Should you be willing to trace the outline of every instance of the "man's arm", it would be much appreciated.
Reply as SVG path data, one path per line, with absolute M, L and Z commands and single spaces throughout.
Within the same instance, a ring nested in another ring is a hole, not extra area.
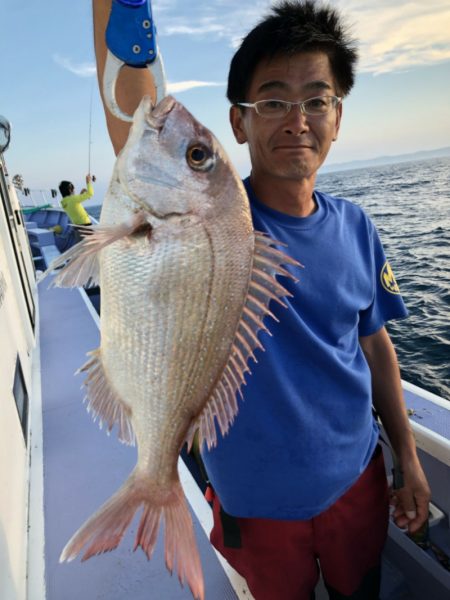
M 428 517 L 428 506 L 431 496 L 430 489 L 417 455 L 415 442 L 405 406 L 398 363 L 394 347 L 384 326 L 379 331 L 372 335 L 360 338 L 360 343 L 370 368 L 372 377 L 373 404 L 379 414 L 403 474 L 404 487 L 394 492 L 397 500 L 394 516 L 396 523 L 401 527 L 408 527 L 409 532 L 413 533 L 418 530 Z
M 107 49 L 105 39 L 105 33 L 109 18 L 112 0 L 93 0 L 94 36 L 94 42 L 97 66 L 97 73 L 100 92 L 104 107 L 108 130 L 116 155 L 120 152 L 126 141 L 131 124 L 114 117 L 106 106 L 103 95 L 103 74 L 105 66 Z M 150 95 L 154 102 L 156 95 L 153 80 L 148 69 L 139 69 L 124 66 L 120 72 L 116 87 L 116 97 L 118 104 L 125 113 L 132 115 L 144 95 Z
M 74 194 L 70 196 L 65 197 L 67 207 L 68 206 L 74 206 L 77 204 L 84 202 L 89 199 L 94 195 L 94 190 L 92 184 L 92 178 L 89 173 L 86 177 L 87 190 L 86 189 L 77 195 Z

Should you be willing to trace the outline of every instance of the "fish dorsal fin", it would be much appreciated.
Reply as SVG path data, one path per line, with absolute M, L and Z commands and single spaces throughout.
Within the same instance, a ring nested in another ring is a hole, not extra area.
M 279 298 L 292 296 L 276 279 L 276 275 L 282 275 L 297 280 L 281 264 L 301 265 L 272 245 L 279 244 L 263 233 L 255 232 L 255 243 L 252 270 L 247 297 L 235 335 L 228 361 L 207 403 L 201 413 L 192 423 L 186 439 L 189 448 L 191 447 L 197 430 L 199 434 L 199 447 L 205 441 L 209 450 L 217 444 L 216 420 L 222 435 L 226 434 L 238 411 L 237 392 L 242 396 L 241 388 L 245 383 L 245 372 L 251 373 L 248 364 L 250 358 L 257 362 L 253 352 L 257 348 L 265 350 L 257 336 L 260 330 L 270 333 L 263 322 L 264 317 L 268 315 L 277 320 L 268 307 L 271 300 L 286 306 Z

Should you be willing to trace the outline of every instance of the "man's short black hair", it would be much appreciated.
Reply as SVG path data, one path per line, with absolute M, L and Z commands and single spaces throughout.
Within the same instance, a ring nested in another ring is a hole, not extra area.
M 71 195 L 74 190 L 74 187 L 72 183 L 68 181 L 62 181 L 59 185 L 59 190 L 63 198 L 67 196 Z
M 265 18 L 244 38 L 231 63 L 228 81 L 227 96 L 232 104 L 248 100 L 247 95 L 257 65 L 264 59 L 270 59 L 277 55 L 292 55 L 303 52 L 314 51 L 324 52 L 329 58 L 332 72 L 334 76 L 338 95 L 345 96 L 349 93 L 354 83 L 354 71 L 358 55 L 355 42 L 348 34 L 338 11 L 330 6 L 319 4 L 312 0 L 286 0 L 273 7 L 269 15 Z

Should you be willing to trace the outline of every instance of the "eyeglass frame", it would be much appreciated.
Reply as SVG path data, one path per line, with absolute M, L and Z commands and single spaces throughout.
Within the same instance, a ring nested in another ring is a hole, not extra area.
M 330 113 L 332 109 L 334 109 L 342 103 L 343 97 L 339 97 L 334 95 L 327 95 L 325 96 L 317 96 L 301 101 L 294 102 L 280 99 L 271 98 L 259 100 L 253 103 L 243 102 L 239 102 L 235 103 L 235 106 L 250 108 L 254 108 L 257 115 L 263 118 L 272 119 L 283 118 L 291 112 L 293 106 L 298 106 L 301 114 L 311 117 L 321 117 Z M 308 102 L 320 98 L 332 98 L 334 106 L 331 109 L 324 113 L 318 114 L 313 114 L 306 112 L 304 105 Z M 258 111 L 257 105 L 263 102 L 269 102 L 271 101 L 275 101 L 287 106 L 288 108 L 284 115 L 278 116 L 270 116 L 262 114 Z

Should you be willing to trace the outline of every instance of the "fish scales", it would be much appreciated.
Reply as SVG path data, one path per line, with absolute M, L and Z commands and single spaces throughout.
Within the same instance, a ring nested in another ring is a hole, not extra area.
M 223 319 L 223 315 L 234 294 L 238 293 L 232 286 L 223 261 L 222 267 L 214 265 L 210 238 L 200 226 L 191 229 L 188 240 L 182 238 L 175 241 L 169 236 L 154 246 L 144 240 L 135 243 L 148 245 L 148 256 L 137 247 L 134 253 L 129 247 L 127 259 L 121 247 L 106 248 L 101 258 L 109 266 L 101 281 L 103 303 L 102 332 L 110 329 L 114 332 L 102 344 L 102 353 L 105 366 L 110 375 L 109 380 L 121 397 L 131 399 L 134 414 L 133 423 L 137 437 L 140 456 L 148 445 L 149 424 L 156 427 L 154 432 L 156 448 L 147 448 L 151 457 L 159 450 L 161 437 L 171 446 L 176 441 L 169 438 L 166 431 L 177 418 L 178 411 L 189 411 L 192 417 L 199 413 L 208 397 L 210 388 L 224 361 L 223 354 L 229 353 L 239 315 L 234 315 L 229 319 Z M 128 292 L 137 281 L 147 281 L 138 301 L 130 311 L 131 300 Z M 186 433 L 185 428 L 176 432 L 180 446 Z M 180 373 L 192 374 L 188 379 L 180 377 Z M 217 320 L 222 320 L 221 327 L 217 327 Z M 246 289 L 239 293 L 244 297 Z
M 85 548 L 83 559 L 117 547 L 138 508 L 143 507 L 135 543 L 151 558 L 161 519 L 165 521 L 165 557 L 168 570 L 176 569 L 181 583 L 187 582 L 195 598 L 204 599 L 203 578 L 191 520 L 177 472 L 178 453 L 185 442 L 191 444 L 195 431 L 210 448 L 216 443 L 216 425 L 225 435 L 237 412 L 236 394 L 243 384 L 248 360 L 261 344 L 257 336 L 267 314 L 269 301 L 289 294 L 275 278 L 277 274 L 290 275 L 280 264 L 299 264 L 275 248 L 272 240 L 253 231 L 249 206 L 244 187 L 214 136 L 192 117 L 183 106 L 169 96 L 154 109 L 145 97 L 135 114 L 128 141 L 117 160 L 108 193 L 103 203 L 100 226 L 87 238 L 56 261 L 51 268 L 63 267 L 54 280 L 55 285 L 73 286 L 100 281 L 102 296 L 100 348 L 92 352 L 85 366 L 88 410 L 110 430 L 117 425 L 119 440 L 138 445 L 137 465 L 121 488 L 76 532 L 63 551 L 60 560 L 72 560 Z
M 111 381 L 122 398 L 133 398 L 133 406 L 141 404 L 168 412 L 171 420 L 176 406 L 189 407 L 193 416 L 198 413 L 206 401 L 211 383 L 202 380 L 205 374 L 214 381 L 224 360 L 223 354 L 229 354 L 240 313 L 224 319 L 236 295 L 240 294 L 243 302 L 246 293 L 251 263 L 250 250 L 245 285 L 236 285 L 237 278 L 230 274 L 225 243 L 231 244 L 227 240 L 211 245 L 211 237 L 201 225 L 189 228 L 189 236 L 180 236 L 175 240 L 169 234 L 153 244 L 143 239 L 136 242 L 137 249 L 128 248 L 128 257 L 121 247 L 106 248 L 100 260 L 108 266 L 101 281 L 102 297 L 102 349 L 105 365 L 111 375 Z M 139 295 L 139 302 L 132 304 L 129 292 L 137 281 L 147 282 Z M 103 332 L 111 329 L 113 333 L 103 344 Z M 180 377 L 180 372 L 192 374 L 187 381 Z M 158 414 L 156 421 L 160 428 L 162 415 Z M 120 363 L 128 376 L 124 379 Z M 162 405 L 160 398 L 171 399 Z M 120 369 L 118 376 L 114 376 L 116 367 Z M 199 388 L 208 388 L 203 393 L 199 393 Z M 140 246 L 148 249 L 144 253 Z

